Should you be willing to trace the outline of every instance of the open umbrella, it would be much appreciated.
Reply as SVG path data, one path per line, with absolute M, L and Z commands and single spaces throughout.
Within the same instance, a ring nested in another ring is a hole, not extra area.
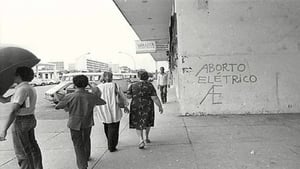
M 3 95 L 10 87 L 14 82 L 14 78 L 15 72 L 17 68 L 23 66 L 32 67 L 37 64 L 40 60 L 33 54 L 27 50 L 21 48 L 15 47 L 0 47 L 0 95 Z

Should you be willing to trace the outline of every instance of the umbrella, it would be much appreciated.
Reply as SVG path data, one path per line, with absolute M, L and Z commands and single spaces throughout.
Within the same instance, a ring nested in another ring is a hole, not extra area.
M 32 67 L 37 64 L 40 60 L 33 54 L 27 50 L 21 48 L 15 47 L 0 47 L 0 95 L 3 95 L 10 87 L 14 82 L 14 78 L 15 72 L 17 68 L 23 66 Z

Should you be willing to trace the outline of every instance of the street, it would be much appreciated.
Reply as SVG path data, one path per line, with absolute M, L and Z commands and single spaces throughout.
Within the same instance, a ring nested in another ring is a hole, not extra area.
M 59 120 L 66 119 L 68 118 L 68 114 L 62 110 L 55 110 L 54 108 L 54 104 L 49 101 L 45 99 L 44 95 L 47 90 L 55 86 L 56 85 L 50 85 L 46 86 L 38 86 L 34 87 L 36 88 L 38 100 L 37 101 L 35 114 L 38 120 Z M 10 109 L 11 105 L 10 103 L 4 104 L 0 103 L 0 120 L 2 120 L 7 117 Z M 9 95 L 13 93 L 14 91 L 14 89 L 10 89 L 7 93 Z
M 164 114 L 159 114 L 156 107 L 155 126 L 151 129 L 150 138 L 152 143 L 146 145 L 146 149 L 142 150 L 137 148 L 139 141 L 134 130 L 128 128 L 128 115 L 124 114 L 120 124 L 120 135 L 118 147 L 118 151 L 111 153 L 107 150 L 107 145 L 102 123 L 95 116 L 95 125 L 91 133 L 92 147 L 91 159 L 88 169 L 98 169 L 102 168 L 111 169 L 179 169 L 198 169 L 202 168 L 213 169 L 235 169 L 248 168 L 259 169 L 263 168 L 290 169 L 299 169 L 300 139 L 300 131 L 299 114 L 247 115 L 191 116 L 181 116 L 178 103 L 175 96 L 175 88 L 170 88 L 168 95 L 168 103 L 164 104 Z M 37 87 L 39 97 L 36 114 L 38 119 L 38 124 L 35 131 L 37 139 L 42 151 L 44 169 L 77 169 L 74 150 L 69 131 L 67 127 L 67 113 L 60 111 L 54 110 L 54 105 L 43 99 L 43 93 L 52 86 L 44 86 L 42 87 Z M 8 132 L 7 141 L 0 142 L 0 169 L 16 169 L 18 165 L 13 148 L 13 143 L 11 137 L 11 132 Z M 5 115 L 8 110 L 8 106 L 0 104 L 1 116 L 0 125 L 3 125 Z

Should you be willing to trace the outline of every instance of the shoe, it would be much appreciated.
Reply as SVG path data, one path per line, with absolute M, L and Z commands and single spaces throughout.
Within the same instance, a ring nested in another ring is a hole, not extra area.
M 117 148 L 112 148 L 108 150 L 111 152 L 116 152 L 117 150 Z
M 145 144 L 144 141 L 141 141 L 138 146 L 139 149 L 144 149 Z
M 151 143 L 150 139 L 146 139 L 145 142 L 147 143 Z

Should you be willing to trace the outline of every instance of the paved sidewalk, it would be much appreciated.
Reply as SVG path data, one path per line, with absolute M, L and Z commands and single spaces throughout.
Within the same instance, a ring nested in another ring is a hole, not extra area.
M 89 164 L 89 169 L 203 169 L 264 169 L 268 168 L 277 169 L 300 169 L 300 114 L 258 115 L 229 115 L 186 117 L 180 116 L 178 104 L 175 100 L 174 88 L 169 91 L 169 103 L 164 105 L 165 113 L 156 115 L 155 127 L 151 130 L 150 137 L 152 143 L 148 144 L 144 150 L 137 149 L 138 140 L 135 131 L 128 129 L 128 118 L 127 114 L 121 121 L 120 134 L 119 151 L 111 153 L 106 148 L 106 141 L 102 124 L 101 125 L 95 117 L 96 124 L 92 131 L 92 160 Z M 76 169 L 75 155 L 70 137 L 69 131 L 66 126 L 66 120 L 39 120 L 36 134 L 42 151 L 44 164 L 44 169 Z M 7 142 L 0 142 L 0 169 L 16 169 L 17 165 L 14 156 L 10 135 L 9 134 Z

